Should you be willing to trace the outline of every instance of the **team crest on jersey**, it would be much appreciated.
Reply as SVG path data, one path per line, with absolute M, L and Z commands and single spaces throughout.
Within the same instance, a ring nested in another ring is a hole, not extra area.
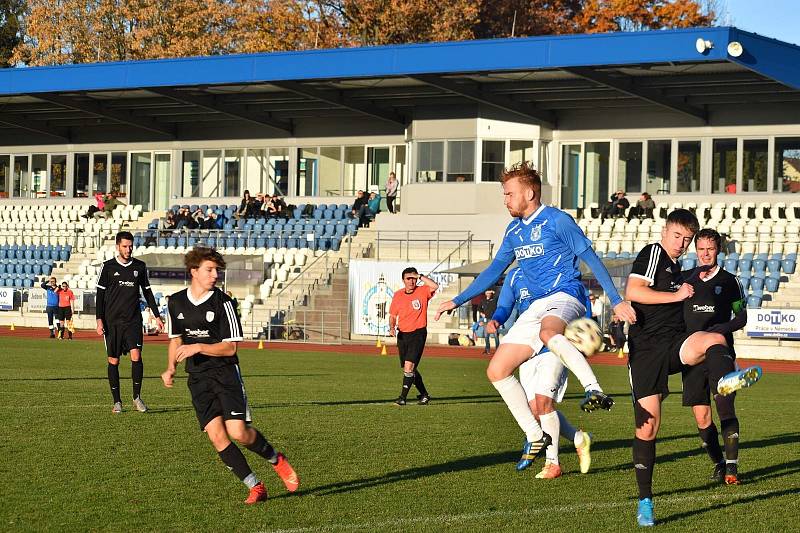
M 206 319 L 208 322 L 212 322 L 214 320 L 215 314 L 213 311 L 207 311 L 206 315 Z
M 421 304 L 419 299 L 413 299 L 411 303 L 412 308 L 416 310 L 420 310 L 421 308 Z
M 716 295 L 720 295 L 722 292 L 722 287 L 720 286 L 715 286 L 714 289 L 714 291 Z
M 532 226 L 531 230 L 530 239 L 532 241 L 538 241 L 541 239 L 542 227 L 544 223 Z
M 177 319 L 181 319 L 180 320 L 184 319 L 184 316 L 182 312 L 178 314 Z
M 139 271 L 135 270 L 133 272 L 134 277 L 138 277 L 138 272 Z

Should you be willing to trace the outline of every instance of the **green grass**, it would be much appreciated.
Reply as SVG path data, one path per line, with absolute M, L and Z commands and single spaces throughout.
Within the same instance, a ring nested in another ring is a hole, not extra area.
M 636 492 L 630 457 L 632 418 L 625 367 L 598 366 L 596 370 L 607 391 L 618 396 L 615 410 L 587 415 L 578 410 L 578 388 L 573 378 L 562 409 L 575 424 L 596 434 L 591 473 L 579 475 L 573 447 L 562 440 L 563 477 L 552 482 L 533 479 L 540 463 L 521 475 L 514 470 L 522 435 L 486 378 L 484 360 L 426 358 L 421 368 L 434 400 L 428 407 L 388 405 L 399 389 L 401 375 L 394 357 L 242 350 L 241 361 L 256 426 L 289 457 L 302 479 L 300 492 L 289 496 L 266 462 L 249 452 L 244 453 L 271 493 L 266 505 L 244 507 L 245 488 L 221 463 L 204 434 L 198 430 L 182 370 L 174 390 L 163 389 L 158 376 L 165 362 L 165 345 L 146 346 L 144 397 L 152 409 L 145 415 L 131 410 L 128 359 L 122 363 L 124 414 L 113 417 L 101 343 L 77 340 L 70 342 L 1 338 L 0 343 L 0 471 L 3 480 L 0 530 L 17 531 L 274 531 L 532 531 L 615 531 L 633 529 Z M 691 414 L 674 394 L 666 401 L 654 486 L 659 530 L 770 531 L 796 528 L 796 500 L 800 490 L 797 375 L 766 374 L 761 384 L 739 395 L 738 410 L 742 428 L 741 470 L 745 483 L 738 487 L 710 486 L 710 462 L 700 450 Z

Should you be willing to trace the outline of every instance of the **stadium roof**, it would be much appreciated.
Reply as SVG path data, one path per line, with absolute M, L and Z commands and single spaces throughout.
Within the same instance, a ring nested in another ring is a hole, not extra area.
M 800 47 L 730 27 L 679 30 L 557 36 L 305 51 L 6 69 L 0 71 L 0 144 L 73 142 L 87 131 L 124 125 L 126 134 L 118 140 L 183 139 L 190 129 L 256 125 L 269 137 L 293 136 L 298 123 L 310 119 L 344 120 L 361 116 L 377 118 L 402 132 L 416 106 L 443 106 L 475 103 L 504 110 L 549 126 L 557 126 L 560 114 L 572 110 L 663 108 L 705 124 L 716 107 L 760 103 L 800 103 Z M 741 55 L 730 55 L 732 41 L 740 44 Z

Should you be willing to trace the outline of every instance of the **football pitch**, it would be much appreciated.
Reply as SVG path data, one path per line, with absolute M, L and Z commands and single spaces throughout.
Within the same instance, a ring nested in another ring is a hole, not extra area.
M 289 495 L 266 461 L 245 450 L 246 458 L 271 493 L 266 504 L 244 506 L 247 490 L 224 466 L 197 425 L 182 368 L 173 389 L 164 389 L 158 376 L 165 366 L 166 345 L 146 345 L 143 396 L 151 411 L 144 414 L 131 410 L 129 360 L 121 363 L 123 414 L 112 415 L 102 343 L 95 341 L 55 341 L 0 337 L 0 416 L 3 484 L 0 530 L 7 531 L 450 531 L 615 531 L 635 529 L 636 489 L 631 464 L 632 413 L 625 366 L 596 366 L 598 378 L 618 402 L 613 411 L 584 414 L 577 408 L 581 390 L 573 376 L 562 409 L 573 424 L 594 434 L 592 471 L 581 476 L 572 444 L 561 439 L 562 478 L 554 480 L 534 480 L 542 460 L 523 473 L 514 471 L 523 436 L 485 375 L 486 360 L 428 357 L 420 367 L 433 399 L 429 406 L 393 406 L 402 379 L 396 357 L 241 349 L 241 365 L 255 426 L 289 459 L 302 479 L 299 492 Z M 776 531 L 797 528 L 800 463 L 798 375 L 767 373 L 758 385 L 739 394 L 737 408 L 742 430 L 740 461 L 741 486 L 712 486 L 710 461 L 701 449 L 690 411 L 680 406 L 679 393 L 668 397 L 658 445 L 654 487 L 658 530 L 737 531 Z M 680 391 L 680 381 L 673 376 L 672 391 Z

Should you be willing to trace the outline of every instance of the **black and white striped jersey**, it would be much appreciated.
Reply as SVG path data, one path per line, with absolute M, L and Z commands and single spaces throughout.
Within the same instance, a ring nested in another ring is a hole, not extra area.
M 236 342 L 243 340 L 241 324 L 237 316 L 231 299 L 217 287 L 208 292 L 199 300 L 194 299 L 187 288 L 170 296 L 168 302 L 167 332 L 170 338 L 182 337 L 183 344 L 214 344 L 227 341 Z M 198 354 L 186 359 L 186 371 L 190 373 L 195 372 L 202 372 L 209 369 L 239 363 L 236 355 L 229 357 L 214 357 Z
M 656 291 L 675 292 L 679 289 L 683 281 L 680 264 L 672 260 L 664 248 L 658 243 L 652 243 L 642 249 L 634 261 L 630 277 L 643 279 L 647 281 L 650 288 Z M 631 302 L 638 318 L 636 323 L 630 326 L 629 333 L 630 337 L 647 336 L 661 336 L 685 332 L 682 302 L 663 304 L 644 304 L 636 302 Z

